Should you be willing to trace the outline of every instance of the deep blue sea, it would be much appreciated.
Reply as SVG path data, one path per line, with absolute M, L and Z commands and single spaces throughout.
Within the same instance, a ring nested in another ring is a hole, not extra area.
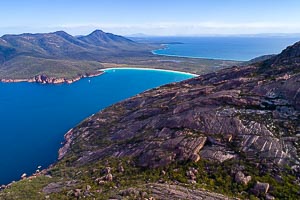
M 142 70 L 124 70 L 110 70 L 100 76 L 92 78 L 86 78 L 72 84 L 50 85 L 44 85 L 32 83 L 0 83 L 0 150 L 1 154 L 0 173 L 0 185 L 5 184 L 13 180 L 18 180 L 23 173 L 30 174 L 36 170 L 39 165 L 45 168 L 57 159 L 57 153 L 62 141 L 64 141 L 63 135 L 71 128 L 87 117 L 112 104 L 146 90 L 152 88 L 168 83 L 182 80 L 193 77 L 190 75 L 170 72 Z
M 147 42 L 162 43 L 167 44 L 166 48 L 158 50 L 153 51 L 153 53 L 161 55 L 177 56 L 186 57 L 204 58 L 219 59 L 230 60 L 247 61 L 254 58 L 259 56 L 272 54 L 276 54 L 280 53 L 283 49 L 290 45 L 291 45 L 300 40 L 300 37 L 156 37 L 152 38 L 147 38 Z

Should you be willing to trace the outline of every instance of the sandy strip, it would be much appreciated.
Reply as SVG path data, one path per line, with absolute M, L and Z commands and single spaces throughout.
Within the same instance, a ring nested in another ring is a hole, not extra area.
M 158 71 L 165 72 L 174 73 L 188 75 L 193 76 L 195 77 L 200 75 L 185 72 L 172 70 L 159 69 L 153 68 L 131 68 L 125 67 L 121 67 L 119 68 L 107 68 L 99 70 L 102 71 L 106 72 L 104 71 L 119 70 L 137 70 L 152 71 Z

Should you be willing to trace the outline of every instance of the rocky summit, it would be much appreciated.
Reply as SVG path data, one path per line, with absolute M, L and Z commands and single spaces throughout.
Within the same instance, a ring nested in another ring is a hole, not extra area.
M 242 67 L 234 67 L 181 82 L 167 85 L 150 90 L 114 105 L 88 118 L 65 134 L 66 143 L 59 151 L 59 161 L 47 170 L 38 173 L 32 178 L 26 178 L 20 182 L 12 184 L 0 193 L 0 198 L 15 196 L 25 194 L 29 197 L 33 194 L 51 199 L 72 197 L 93 199 L 203 199 L 207 198 L 212 199 L 248 198 L 253 199 L 297 199 L 300 194 L 300 89 L 300 46 L 299 43 L 289 47 L 280 54 L 262 62 Z M 29 189 L 19 189 L 24 186 Z

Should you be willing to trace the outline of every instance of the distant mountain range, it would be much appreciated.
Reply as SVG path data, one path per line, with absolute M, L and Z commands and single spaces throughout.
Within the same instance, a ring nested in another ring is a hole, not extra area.
M 51 33 L 39 34 L 31 34 L 27 33 L 18 35 L 5 35 L 0 38 L 0 61 L 1 63 L 20 56 L 29 56 L 43 58 L 86 60 L 99 60 L 106 56 L 110 56 L 114 54 L 131 54 L 129 53 L 150 49 L 144 46 L 126 38 L 109 33 L 106 33 L 100 30 L 97 30 L 86 36 L 75 37 L 63 31 L 59 31 Z
M 75 37 L 63 31 L 59 31 L 51 33 L 46 33 L 34 34 L 26 33 L 18 35 L 5 35 L 0 38 L 0 80 L 6 82 L 11 82 L 27 80 L 32 81 L 39 80 L 41 75 L 47 76 L 47 82 L 70 82 L 81 77 L 93 75 L 97 74 L 99 69 L 104 67 L 98 61 L 102 62 L 116 58 L 151 55 L 150 51 L 155 47 L 145 44 L 140 44 L 124 37 L 104 32 L 100 30 L 97 30 L 86 36 Z
M 165 56 L 157 56 L 152 54 L 150 50 L 161 48 L 161 44 L 142 43 L 138 41 L 133 41 L 127 38 L 98 30 L 96 30 L 90 34 L 85 36 L 73 36 L 63 31 L 59 31 L 51 33 L 42 33 L 36 34 L 26 33 L 18 35 L 8 34 L 0 37 L 0 82 L 19 82 L 23 81 L 45 83 L 71 83 L 83 77 L 87 77 L 97 75 L 101 73 L 99 70 L 107 67 L 139 67 L 158 68 L 196 73 L 210 72 L 221 67 L 226 67 L 238 64 L 236 61 L 229 61 L 206 59 L 176 58 L 169 58 Z

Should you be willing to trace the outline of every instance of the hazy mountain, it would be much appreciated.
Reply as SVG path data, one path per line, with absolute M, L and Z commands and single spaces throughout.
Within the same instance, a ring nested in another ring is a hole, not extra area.
M 16 53 L 15 56 L 20 55 L 24 55 L 36 57 L 55 58 L 66 58 L 84 60 L 96 60 L 106 55 L 136 51 L 146 50 L 148 48 L 146 46 L 134 42 L 121 36 L 114 35 L 109 33 L 104 33 L 103 31 L 97 30 L 87 36 L 77 37 L 72 36 L 62 31 L 52 33 L 38 34 L 5 35 L 1 37 L 0 44 L 2 48 L 7 47 L 15 49 Z M 4 50 L 0 52 L 3 54 L 11 53 Z
M 111 60 L 115 58 L 140 56 L 147 55 L 151 55 L 150 51 L 154 48 L 145 44 L 140 44 L 121 36 L 116 35 L 97 30 L 87 36 L 75 37 L 63 31 L 59 31 L 51 33 L 46 33 L 32 34 L 28 33 L 17 35 L 5 35 L 0 38 L 0 80 L 9 81 L 15 81 L 26 79 L 30 79 L 40 75 L 52 76 L 54 78 L 68 78 L 72 79 L 91 74 L 97 74 L 102 65 L 98 62 L 98 67 L 94 62 Z M 80 61 L 81 65 L 76 64 L 74 61 Z
M 131 49 L 135 47 L 139 46 L 139 44 L 131 40 L 121 36 L 115 35 L 110 33 L 106 33 L 100 30 L 96 30 L 90 34 L 86 36 L 84 36 L 78 37 L 78 39 L 86 43 L 93 45 L 104 47 L 118 48 L 123 49 L 127 49 L 125 48 Z

